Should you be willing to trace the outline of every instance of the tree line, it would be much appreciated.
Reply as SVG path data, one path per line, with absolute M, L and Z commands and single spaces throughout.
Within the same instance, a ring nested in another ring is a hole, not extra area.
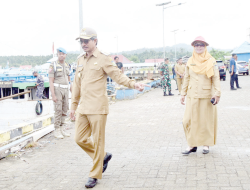
M 9 66 L 12 67 L 18 67 L 22 65 L 30 65 L 34 66 L 43 64 L 47 62 L 48 60 L 52 58 L 52 55 L 49 55 L 45 56 L 0 56 L 0 65 L 4 67 L 6 66 L 8 61 L 9 61 Z M 135 63 L 144 63 L 146 58 L 147 59 L 159 59 L 163 58 L 163 52 L 152 50 L 147 50 L 141 53 L 129 54 L 124 53 L 123 55 Z M 216 60 L 220 60 L 225 61 L 224 56 L 228 56 L 231 55 L 231 51 L 227 52 L 213 49 L 209 52 Z M 185 56 L 191 56 L 193 52 L 187 51 L 181 48 L 176 51 L 176 58 L 179 58 Z M 76 62 L 78 54 L 68 54 L 66 58 L 66 62 L 72 64 L 70 63 Z M 166 52 L 166 57 L 168 57 L 172 63 L 175 59 L 175 51 L 173 50 L 169 50 L 171 51 Z
M 133 61 L 135 63 L 144 63 L 145 61 L 145 59 L 162 59 L 163 57 L 163 52 L 152 50 L 148 51 L 146 51 L 142 53 L 136 54 L 122 54 L 126 57 L 131 61 Z M 191 52 L 184 50 L 186 49 L 181 48 L 176 51 L 176 57 L 177 59 L 184 56 L 191 56 L 192 54 Z M 165 53 L 165 57 L 167 57 L 171 60 L 169 61 L 174 61 L 175 59 L 175 51 L 171 49 L 171 50 Z
M 50 55 L 42 56 L 33 56 L 27 55 L 29 56 L 0 56 L 0 65 L 4 67 L 8 64 L 6 63 L 9 62 L 9 67 L 19 67 L 22 65 L 32 65 L 33 67 L 37 65 L 41 65 L 45 63 L 54 56 Z M 76 61 L 77 59 L 78 54 L 68 54 L 66 58 L 66 62 L 71 64 L 72 63 Z

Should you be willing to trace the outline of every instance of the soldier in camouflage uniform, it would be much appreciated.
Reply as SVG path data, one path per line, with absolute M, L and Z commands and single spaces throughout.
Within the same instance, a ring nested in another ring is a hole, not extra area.
M 171 81 L 169 73 L 169 65 L 168 67 L 169 60 L 167 57 L 165 60 L 165 63 L 162 65 L 160 73 L 162 76 L 162 81 L 164 96 L 168 96 L 166 92 L 167 87 L 168 87 L 169 95 L 169 96 L 173 96 L 174 94 L 171 93 Z
M 44 80 L 42 76 L 37 73 L 39 72 L 35 71 L 33 72 L 33 76 L 37 78 L 36 85 L 37 88 L 35 96 L 36 95 L 39 99 L 43 98 L 41 99 L 47 99 L 47 97 L 43 95 L 44 87 Z
M 157 68 L 160 73 L 161 73 L 161 69 L 164 62 L 163 62 L 159 64 L 158 68 Z M 160 85 L 162 89 L 163 87 L 163 81 L 161 76 L 160 81 Z

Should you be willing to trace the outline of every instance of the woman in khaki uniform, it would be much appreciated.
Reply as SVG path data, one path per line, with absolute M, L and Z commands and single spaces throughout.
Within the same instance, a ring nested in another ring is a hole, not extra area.
M 186 67 L 182 62 L 182 58 L 179 58 L 177 61 L 177 63 L 175 67 L 175 71 L 177 75 L 176 77 L 177 79 L 177 83 L 179 91 L 179 95 L 180 95 L 182 87 L 184 77 L 185 73 L 185 67 Z
M 185 74 L 184 81 L 181 93 L 181 104 L 185 105 L 184 104 L 185 98 L 187 95 L 186 108 L 183 120 L 183 125 L 186 137 L 189 147 L 182 153 L 187 155 L 192 152 L 196 152 L 198 146 L 203 146 L 203 153 L 205 154 L 209 153 L 209 146 L 212 146 L 216 144 L 217 130 L 217 108 L 216 104 L 218 104 L 220 99 L 221 94 L 220 85 L 220 78 L 218 68 L 216 64 L 216 60 L 208 53 L 207 48 L 208 44 L 203 37 L 197 37 L 191 44 L 194 48 L 193 55 L 189 59 L 186 68 Z M 211 103 L 214 98 L 214 104 Z

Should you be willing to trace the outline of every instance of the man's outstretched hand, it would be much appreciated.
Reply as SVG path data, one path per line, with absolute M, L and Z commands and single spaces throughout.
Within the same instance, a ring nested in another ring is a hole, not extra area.
M 142 92 L 144 89 L 144 87 L 152 87 L 146 84 L 140 83 L 135 83 L 135 89 Z

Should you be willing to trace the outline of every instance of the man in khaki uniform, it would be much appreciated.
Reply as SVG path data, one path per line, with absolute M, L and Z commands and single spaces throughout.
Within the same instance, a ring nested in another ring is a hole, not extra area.
M 65 61 L 67 53 L 65 49 L 61 48 L 57 48 L 58 61 L 51 63 L 49 69 L 49 77 L 50 89 L 52 97 L 52 99 L 54 102 L 54 128 L 55 126 L 54 136 L 57 138 L 63 138 L 66 136 L 70 136 L 70 134 L 66 133 L 65 130 L 66 122 L 65 124 L 65 119 L 67 115 L 67 112 L 69 108 L 68 97 L 69 93 L 70 77 L 70 70 L 69 66 Z
M 130 79 L 122 73 L 115 63 L 112 63 L 112 58 L 97 48 L 97 35 L 96 31 L 90 28 L 82 28 L 80 35 L 77 39 L 80 39 L 81 46 L 86 53 L 81 54 L 78 58 L 77 65 L 73 86 L 71 111 L 70 115 L 72 120 L 76 119 L 75 125 L 76 125 L 75 140 L 78 145 L 93 159 L 93 166 L 90 172 L 88 180 L 84 187 L 91 188 L 97 184 L 97 179 L 102 179 L 102 174 L 106 169 L 109 161 L 112 157 L 112 154 L 105 152 L 105 128 L 108 112 L 109 114 L 109 107 L 106 87 L 107 85 L 107 75 L 109 75 L 113 80 L 119 84 L 142 91 L 146 85 L 139 83 L 135 83 L 135 81 Z M 75 119 L 75 111 L 77 108 L 77 114 Z M 93 142 L 90 138 L 92 132 Z
M 184 78 L 185 72 L 185 67 L 186 67 L 182 62 L 182 58 L 179 58 L 177 61 L 177 63 L 175 67 L 175 71 L 177 75 L 176 78 L 177 78 L 177 82 L 179 93 L 180 96 L 181 91 Z

